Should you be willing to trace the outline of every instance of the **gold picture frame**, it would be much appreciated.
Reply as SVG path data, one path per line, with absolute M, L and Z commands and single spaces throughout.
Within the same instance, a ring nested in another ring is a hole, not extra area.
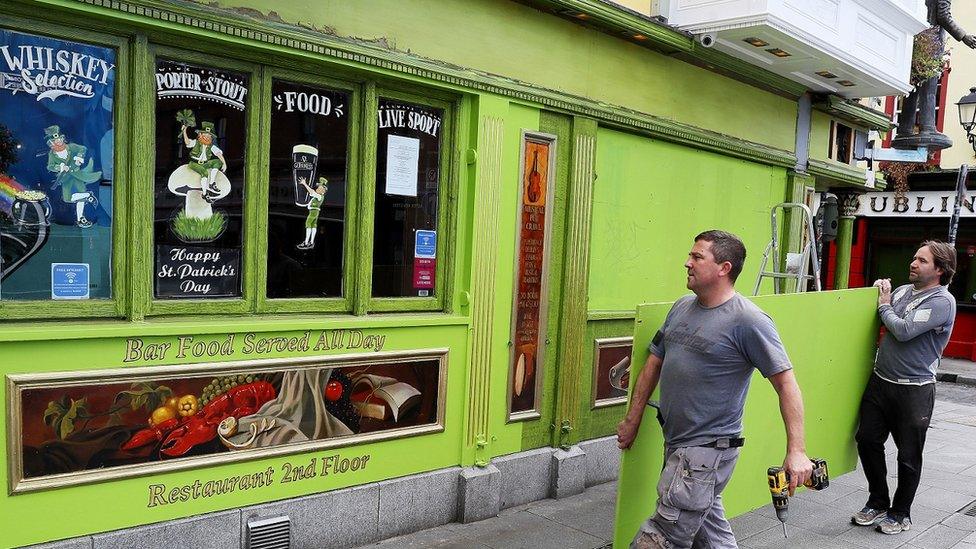
M 613 367 L 621 365 L 624 353 L 626 361 L 625 367 L 627 371 L 619 374 L 616 378 L 623 378 L 623 375 L 629 375 L 631 356 L 633 352 L 633 336 L 621 337 L 599 338 L 594 340 L 592 385 L 591 390 L 591 409 L 601 408 L 626 404 L 627 400 L 627 391 L 625 390 L 620 394 L 620 390 L 611 386 L 610 378 L 614 376 Z M 604 357 L 601 352 L 610 350 L 622 350 L 610 358 Z M 601 383 L 601 377 L 607 378 L 607 383 Z M 607 394 L 601 398 L 601 393 Z
M 440 432 L 444 432 L 445 402 L 449 350 L 445 348 L 354 354 L 216 362 L 192 364 L 28 374 L 7 374 L 6 381 L 8 399 L 7 420 L 8 494 L 12 495 L 56 488 L 164 473 L 265 458 L 290 455 Z M 435 420 L 426 424 L 301 442 L 292 442 L 261 448 L 250 448 L 221 453 L 134 464 L 119 465 L 106 468 L 59 473 L 30 478 L 24 477 L 23 398 L 27 390 L 74 388 L 93 385 L 160 381 L 170 379 L 247 374 L 253 375 L 327 368 L 343 368 L 402 365 L 421 362 L 436 362 Z

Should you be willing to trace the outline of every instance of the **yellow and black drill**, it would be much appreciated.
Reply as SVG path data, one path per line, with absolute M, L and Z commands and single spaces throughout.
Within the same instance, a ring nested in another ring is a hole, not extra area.
M 787 472 L 780 466 L 768 468 L 767 473 L 769 486 L 776 515 L 783 525 L 784 537 L 788 537 L 786 526 L 789 510 L 789 478 Z M 813 490 L 823 490 L 829 486 L 829 477 L 826 459 L 811 458 L 814 468 L 810 478 L 803 485 Z

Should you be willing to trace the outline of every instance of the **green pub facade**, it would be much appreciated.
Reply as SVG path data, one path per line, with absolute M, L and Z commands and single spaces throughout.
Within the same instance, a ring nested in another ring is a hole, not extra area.
M 455 520 L 477 520 L 534 499 L 569 495 L 616 477 L 615 425 L 624 411 L 636 304 L 674 299 L 685 292 L 682 264 L 693 235 L 716 226 L 742 235 L 751 255 L 739 286 L 748 294 L 769 234 L 769 209 L 784 200 L 816 205 L 820 191 L 861 192 L 875 186 L 872 174 L 836 154 L 840 130 L 887 129 L 884 115 L 715 49 L 660 20 L 598 0 L 320 2 L 97 0 L 10 0 L 0 7 L 0 368 L 5 381 L 1 438 L 0 546 L 50 543 L 65 547 L 153 546 L 238 547 L 266 518 L 287 515 L 298 546 L 352 546 Z

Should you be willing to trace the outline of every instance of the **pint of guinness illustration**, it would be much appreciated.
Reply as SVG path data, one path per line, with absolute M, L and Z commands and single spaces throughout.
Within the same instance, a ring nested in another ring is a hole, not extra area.
M 315 147 L 308 145 L 301 144 L 293 146 L 293 180 L 295 192 L 295 202 L 296 206 L 305 207 L 310 203 L 311 197 L 305 187 L 300 184 L 300 180 L 311 186 L 315 184 L 315 180 L 317 165 L 318 151 Z

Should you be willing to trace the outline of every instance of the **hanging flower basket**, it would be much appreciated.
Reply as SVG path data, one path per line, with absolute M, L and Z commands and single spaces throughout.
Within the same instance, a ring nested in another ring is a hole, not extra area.
M 947 59 L 947 54 L 944 50 L 941 38 L 941 27 L 931 27 L 917 34 L 914 38 L 914 42 L 910 76 L 911 83 L 916 87 L 932 77 L 940 74 L 944 69 Z

